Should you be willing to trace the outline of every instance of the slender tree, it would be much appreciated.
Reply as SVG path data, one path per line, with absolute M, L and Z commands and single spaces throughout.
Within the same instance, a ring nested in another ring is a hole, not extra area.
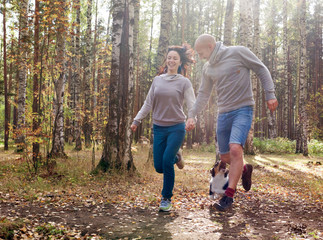
M 66 79 L 66 58 L 65 54 L 66 52 L 65 45 L 65 41 L 67 33 L 67 22 L 66 18 L 67 8 L 67 4 L 66 0 L 61 0 L 59 5 L 57 5 L 57 14 L 56 23 L 57 21 L 56 35 L 57 43 L 56 48 L 57 54 L 55 58 L 55 75 L 53 76 L 55 92 L 53 111 L 54 120 L 54 124 L 52 134 L 52 148 L 49 157 L 65 157 L 66 155 L 64 151 L 64 110 L 63 108 Z
M 87 3 L 87 28 L 85 38 L 86 52 L 84 60 L 84 80 L 83 78 L 84 84 L 84 102 L 85 110 L 84 108 L 83 129 L 85 141 L 85 145 L 87 148 L 91 146 L 92 122 L 91 124 L 91 90 L 90 86 L 91 80 L 91 60 L 92 52 L 91 45 L 92 47 L 91 40 L 91 33 L 92 11 L 92 0 L 88 0 Z
M 9 120 L 10 122 L 9 115 L 9 108 L 8 93 L 8 89 L 7 70 L 7 55 L 6 36 L 6 0 L 3 0 L 3 61 L 4 67 L 3 65 L 4 82 L 4 86 L 5 106 L 5 124 L 4 128 L 5 132 L 4 150 L 8 150 L 9 146 L 8 144 L 9 138 Z
M 283 12 L 282 10 L 283 16 L 283 78 L 282 80 L 284 84 L 283 86 L 286 93 L 288 92 L 288 65 L 287 61 L 288 43 L 288 36 L 287 27 L 288 29 L 287 22 L 287 0 L 283 0 Z M 283 115 L 282 119 L 283 123 L 283 136 L 287 138 L 288 136 L 288 120 L 290 120 L 288 117 L 288 94 L 284 94 L 283 97 Z
M 40 63 L 39 58 L 39 13 L 40 15 L 39 8 L 39 4 L 40 6 L 39 0 L 35 0 L 35 7 L 34 28 L 35 28 L 34 33 L 34 65 L 33 69 L 34 73 L 33 78 L 33 104 L 32 108 L 33 114 L 33 132 L 35 136 L 35 140 L 33 143 L 33 157 L 34 169 L 37 169 L 37 165 L 39 161 L 40 156 L 39 155 L 39 148 L 40 146 L 37 137 L 39 137 L 40 126 L 39 121 L 39 67 Z
M 308 137 L 308 131 L 307 126 L 308 128 L 306 108 L 307 96 L 307 92 L 306 59 L 306 11 L 307 7 L 306 4 L 306 0 L 299 0 L 300 16 L 299 22 L 300 44 L 300 55 L 299 78 L 299 87 L 300 91 L 299 104 L 300 109 L 299 112 L 299 119 L 301 139 L 301 144 L 303 151 L 302 151 L 304 156 L 308 156 L 308 143 L 307 145 Z
M 19 3 L 19 9 L 20 13 L 19 20 L 19 53 L 20 57 L 19 61 L 18 84 L 18 98 L 17 117 L 16 140 L 18 147 L 17 151 L 21 152 L 24 148 L 25 138 L 24 134 L 25 120 L 25 115 L 26 95 L 27 73 L 27 53 L 28 31 L 27 18 L 28 18 L 27 14 L 28 8 L 28 0 L 20 0 Z
M 75 150 L 79 151 L 82 150 L 81 131 L 81 103 L 80 101 L 81 85 L 80 68 L 81 44 L 80 36 L 81 32 L 81 19 L 80 21 L 81 9 L 80 0 L 75 0 L 74 5 L 75 3 L 76 11 L 76 24 L 75 44 L 74 48 L 73 67 L 73 74 L 74 92 L 74 107 L 75 105 L 74 117 L 75 121 L 74 126 Z

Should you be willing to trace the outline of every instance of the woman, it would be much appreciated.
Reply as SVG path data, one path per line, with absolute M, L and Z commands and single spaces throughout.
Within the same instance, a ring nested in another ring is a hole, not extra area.
M 186 117 L 183 111 L 183 103 L 185 99 L 189 114 L 195 101 L 195 97 L 192 85 L 189 79 L 185 77 L 187 65 L 193 62 L 193 51 L 188 45 L 181 46 L 171 46 L 168 50 L 165 62 L 167 64 L 161 70 L 160 75 L 155 77 L 153 81 L 143 106 L 138 113 L 131 126 L 132 131 L 136 131 L 137 127 L 152 109 L 153 128 L 154 134 L 153 148 L 154 166 L 158 173 L 163 173 L 163 184 L 162 197 L 159 209 L 162 211 L 170 211 L 172 207 L 171 200 L 175 180 L 174 163 L 176 163 L 179 168 L 183 168 L 183 162 L 181 154 L 177 154 L 184 139 L 185 135 L 185 121 Z

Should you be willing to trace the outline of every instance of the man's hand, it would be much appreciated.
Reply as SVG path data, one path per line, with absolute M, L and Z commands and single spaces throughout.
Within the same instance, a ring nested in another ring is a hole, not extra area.
M 133 132 L 135 132 L 137 129 L 137 125 L 133 124 L 132 123 L 131 127 L 130 127 Z
M 188 131 L 190 131 L 194 129 L 195 127 L 195 122 L 194 118 L 188 118 L 186 122 L 185 130 L 186 129 Z
M 277 109 L 278 105 L 278 103 L 277 99 L 272 99 L 267 101 L 267 105 L 270 111 L 273 112 Z

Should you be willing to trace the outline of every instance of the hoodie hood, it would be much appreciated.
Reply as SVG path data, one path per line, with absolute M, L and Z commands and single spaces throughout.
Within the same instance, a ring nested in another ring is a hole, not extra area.
M 173 75 L 167 74 L 163 74 L 159 76 L 163 78 L 164 78 L 164 79 L 169 81 L 174 80 L 176 80 L 182 77 L 184 77 L 180 74 Z
M 222 42 L 216 42 L 216 45 L 210 57 L 209 62 L 211 64 L 216 64 L 218 60 L 219 52 L 221 52 L 221 50 L 225 47 Z

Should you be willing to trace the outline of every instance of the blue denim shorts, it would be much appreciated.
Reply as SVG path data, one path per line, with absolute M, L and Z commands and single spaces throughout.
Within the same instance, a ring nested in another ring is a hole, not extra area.
M 229 153 L 230 149 L 230 144 L 234 143 L 239 144 L 243 147 L 245 143 L 252 123 L 253 115 L 253 106 L 246 106 L 233 111 L 228 112 L 224 113 L 220 113 L 218 116 L 217 127 L 217 138 L 219 149 L 220 154 L 224 154 Z

